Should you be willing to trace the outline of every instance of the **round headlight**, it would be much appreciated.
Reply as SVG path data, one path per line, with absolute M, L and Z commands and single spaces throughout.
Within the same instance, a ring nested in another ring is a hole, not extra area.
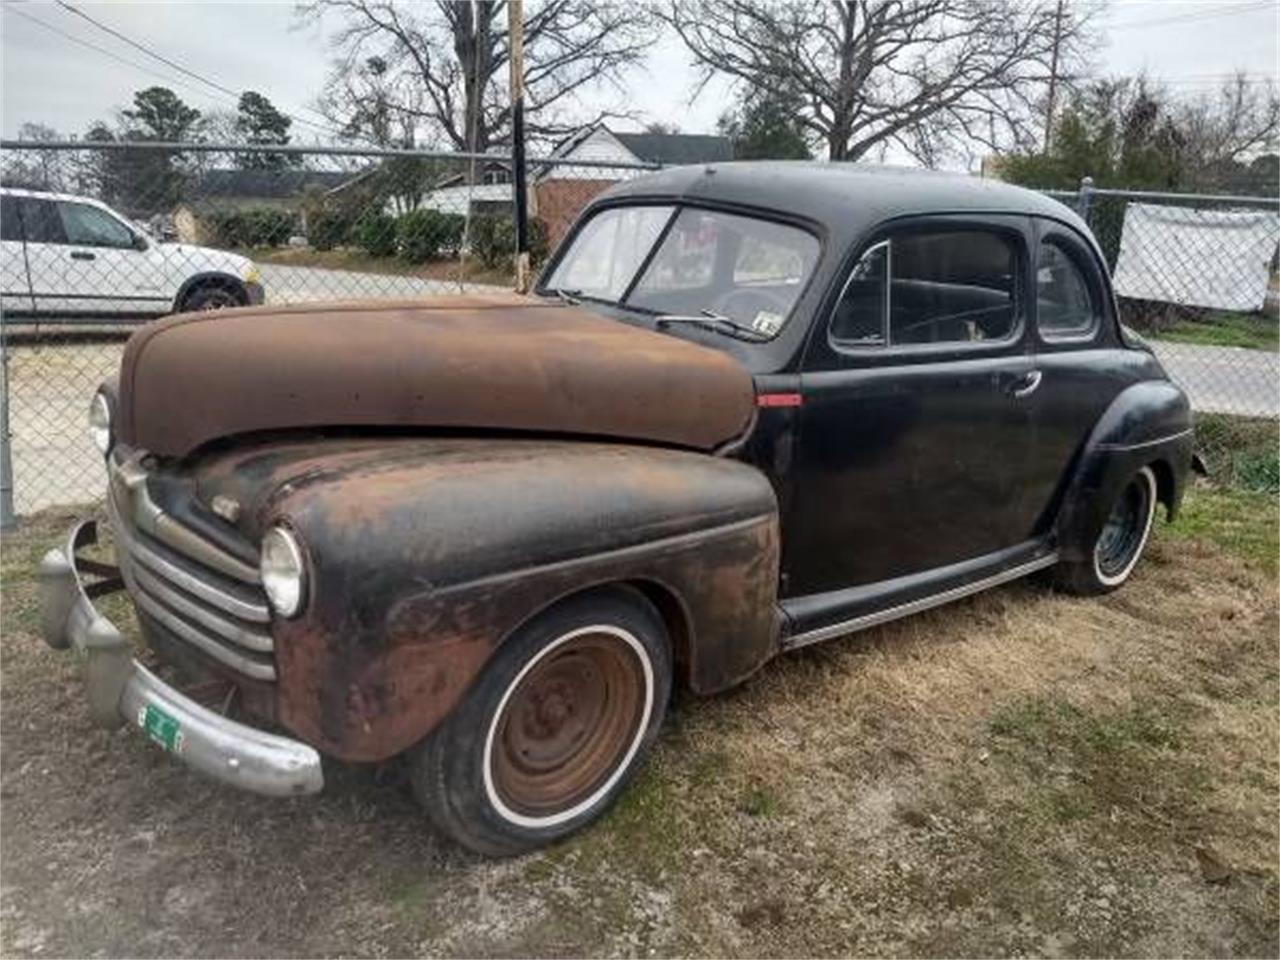
M 305 565 L 300 545 L 289 530 L 280 526 L 274 526 L 264 535 L 261 547 L 260 570 L 263 587 L 273 610 L 285 618 L 294 616 L 301 610 L 305 593 Z
M 111 445 L 111 408 L 106 396 L 101 392 L 97 392 L 92 399 L 89 410 L 88 419 L 89 428 L 94 444 L 104 456 L 109 450 Z

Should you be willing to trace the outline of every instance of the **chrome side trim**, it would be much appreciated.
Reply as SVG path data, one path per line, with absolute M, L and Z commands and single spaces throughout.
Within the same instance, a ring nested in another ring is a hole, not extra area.
M 139 529 L 183 554 L 226 575 L 250 584 L 260 585 L 260 573 L 257 568 L 231 555 L 175 521 L 151 499 L 146 484 L 147 472 L 138 461 L 140 455 L 136 453 L 126 459 L 113 454 L 109 461 L 110 483 L 126 499 L 133 522 Z
M 865 629 L 921 612 L 1012 581 L 1058 563 L 1058 554 L 1054 552 L 988 577 L 919 599 L 782 639 L 780 645 L 784 652 Z
M 1144 442 L 1133 444 L 1099 443 L 1096 449 L 1114 451 L 1129 451 L 1162 444 L 1178 440 L 1193 434 L 1193 428 L 1188 428 L 1176 433 Z
M 258 652 L 270 654 L 274 648 L 272 637 L 243 627 L 222 618 L 171 589 L 143 569 L 131 568 L 129 572 L 141 590 L 182 616 L 238 645 Z
M 271 618 L 265 603 L 259 604 L 243 600 L 213 586 L 177 566 L 159 555 L 139 540 L 131 535 L 126 524 L 122 522 L 118 510 L 112 498 L 108 497 L 107 503 L 114 533 L 128 555 L 154 574 L 167 580 L 179 588 L 240 619 L 256 623 L 269 623 Z

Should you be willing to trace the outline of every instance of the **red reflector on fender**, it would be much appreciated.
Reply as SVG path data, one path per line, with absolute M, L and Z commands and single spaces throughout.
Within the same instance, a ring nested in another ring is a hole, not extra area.
M 800 393 L 766 393 L 757 395 L 757 406 L 763 408 L 788 407 L 797 407 L 802 405 L 802 397 Z

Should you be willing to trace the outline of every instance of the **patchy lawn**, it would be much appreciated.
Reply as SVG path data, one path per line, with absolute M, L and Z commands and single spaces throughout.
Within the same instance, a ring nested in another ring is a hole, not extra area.
M 1238 347 L 1275 352 L 1280 350 L 1280 318 L 1268 313 L 1239 313 L 1223 311 L 1207 311 L 1201 318 L 1180 318 L 1166 328 L 1143 331 L 1148 338 L 1203 345 Z
M 33 563 L 70 521 L 66 514 L 35 517 L 4 543 L 0 788 L 0 951 L 5 955 L 733 955 L 1278 955 L 1278 794 L 1277 499 L 1196 489 L 1176 527 L 1162 528 L 1131 585 L 1098 601 L 1063 597 L 1030 581 L 780 659 L 734 693 L 704 701 L 681 698 L 648 768 L 601 825 L 553 849 L 510 862 L 487 862 L 455 849 L 429 832 L 393 771 L 336 768 L 320 797 L 282 801 L 244 796 L 188 773 L 128 731 L 107 733 L 90 727 L 74 663 L 38 640 Z

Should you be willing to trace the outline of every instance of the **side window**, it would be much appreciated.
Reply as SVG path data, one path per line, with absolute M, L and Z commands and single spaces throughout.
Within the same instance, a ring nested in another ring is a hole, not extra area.
M 21 241 L 22 237 L 18 213 L 18 197 L 3 194 L 0 198 L 0 240 L 7 241 Z
M 836 309 L 831 328 L 831 337 L 836 343 L 848 346 L 885 345 L 889 307 L 889 273 L 890 241 L 883 241 L 867 250 L 853 268 Z
M 99 208 L 85 204 L 65 202 L 59 202 L 57 206 L 68 241 L 72 245 L 119 248 L 131 248 L 134 242 L 132 233 L 123 223 Z
M 1089 337 L 1096 327 L 1098 314 L 1088 281 L 1077 262 L 1061 245 L 1050 239 L 1041 243 L 1036 275 L 1037 323 L 1040 334 L 1047 341 L 1078 339 Z
M 21 198 L 21 215 L 27 243 L 66 244 L 65 232 L 53 201 L 33 198 Z
M 854 267 L 832 320 L 831 337 L 838 346 L 903 346 L 1004 340 L 1014 333 L 1017 321 L 1018 253 L 1013 241 L 999 232 L 967 229 L 902 233 L 871 247 Z
M 890 344 L 923 344 L 1006 339 L 1014 330 L 1017 256 L 1012 241 L 998 233 L 976 230 L 906 234 L 892 239 L 889 327 Z

